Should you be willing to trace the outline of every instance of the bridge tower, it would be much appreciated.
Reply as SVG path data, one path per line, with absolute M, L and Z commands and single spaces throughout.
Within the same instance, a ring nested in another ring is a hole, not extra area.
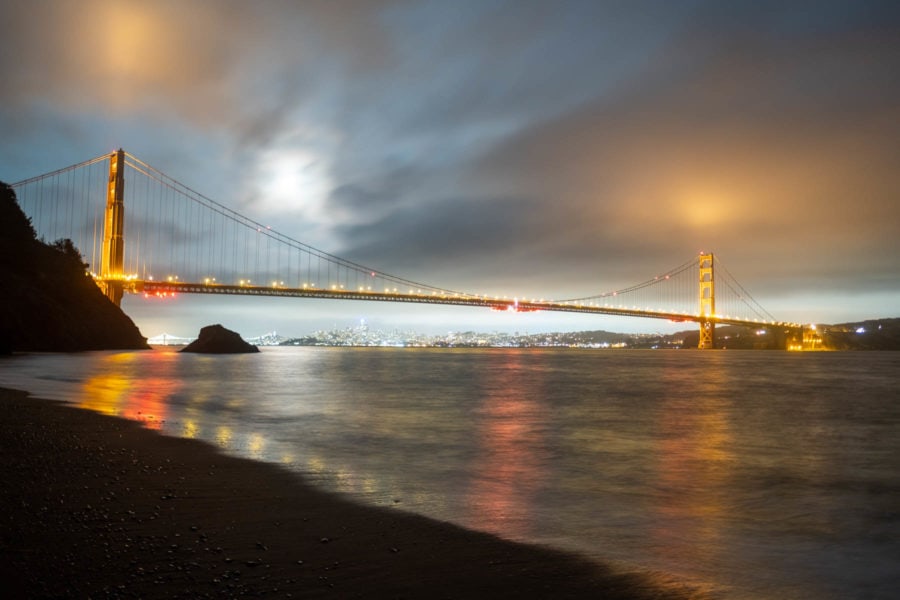
M 107 297 L 116 305 L 120 305 L 123 294 L 124 266 L 124 185 L 125 155 L 124 150 L 120 149 L 110 154 L 109 180 L 108 180 L 100 274 L 101 288 Z
M 699 254 L 699 312 L 702 317 L 712 317 L 715 313 L 714 274 L 714 254 Z M 714 349 L 714 320 L 707 318 L 700 321 L 699 349 Z

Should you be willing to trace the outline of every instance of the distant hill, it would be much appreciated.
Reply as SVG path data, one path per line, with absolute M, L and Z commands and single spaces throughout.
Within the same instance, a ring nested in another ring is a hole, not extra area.
M 653 333 L 617 333 L 599 330 L 532 334 L 482 333 L 472 331 L 435 335 L 407 332 L 373 330 L 364 326 L 328 331 L 319 331 L 307 336 L 282 340 L 279 344 L 287 346 L 388 346 L 473 348 L 496 347 L 538 348 L 545 347 L 650 349 L 696 349 L 699 341 L 699 329 L 686 330 L 671 334 Z M 900 319 L 894 318 L 830 325 L 818 325 L 815 332 L 818 337 L 816 348 L 823 350 L 900 350 Z M 755 327 L 718 326 L 715 331 L 715 348 L 726 349 L 783 350 L 797 341 L 794 332 L 782 328 L 760 325 Z
M 886 318 L 836 324 L 817 324 L 816 332 L 821 341 L 819 347 L 823 350 L 900 350 L 900 318 Z M 785 349 L 785 332 L 763 326 L 756 328 L 749 328 L 730 326 L 718 326 L 716 330 L 716 347 L 732 349 Z M 695 348 L 699 340 L 699 332 L 694 329 L 663 337 L 668 340 L 681 339 L 685 348 Z
M 822 338 L 824 348 L 831 350 L 900 350 L 900 318 L 890 318 L 886 319 L 878 319 L 832 325 L 818 325 L 817 330 Z
M 0 280 L 3 290 L 0 294 L 0 353 L 19 351 L 58 351 L 63 352 L 110 349 L 148 349 L 147 342 L 131 319 L 109 300 L 85 272 L 85 266 L 79 253 L 70 240 L 59 240 L 49 245 L 38 240 L 29 220 L 20 209 L 13 188 L 0 181 Z

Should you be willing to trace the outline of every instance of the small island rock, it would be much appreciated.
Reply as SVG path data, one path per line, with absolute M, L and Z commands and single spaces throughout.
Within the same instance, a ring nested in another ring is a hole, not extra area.
M 238 333 L 227 329 L 219 324 L 202 327 L 197 339 L 180 351 L 183 352 L 207 353 L 216 354 L 251 353 L 260 352 L 257 347 L 244 341 Z

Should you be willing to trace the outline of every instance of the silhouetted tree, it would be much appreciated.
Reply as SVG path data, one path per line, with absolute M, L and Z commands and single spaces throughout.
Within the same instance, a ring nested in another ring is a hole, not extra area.
M 63 238 L 57 240 L 52 243 L 52 247 L 62 253 L 67 257 L 76 262 L 87 272 L 89 266 L 88 263 L 84 262 L 83 257 L 71 239 L 67 238 Z
M 19 206 L 14 189 L 9 185 L 4 182 L 0 182 L 0 221 L 6 224 L 5 230 L 6 235 L 13 237 L 9 241 L 20 241 L 24 239 L 32 240 L 36 238 L 36 234 L 32 225 L 31 219 L 26 216 Z

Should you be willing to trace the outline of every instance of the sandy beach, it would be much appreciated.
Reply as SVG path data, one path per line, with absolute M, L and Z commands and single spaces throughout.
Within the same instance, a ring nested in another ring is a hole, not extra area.
M 5 589 L 15 597 L 47 598 L 161 597 L 172 598 L 224 597 L 439 598 L 693 598 L 691 590 L 639 574 L 615 573 L 606 567 L 563 552 L 515 543 L 396 510 L 366 507 L 308 486 L 296 475 L 276 466 L 225 456 L 206 443 L 162 436 L 130 421 L 108 417 L 60 403 L 32 398 L 22 391 L 0 390 L 0 451 L 3 457 L 3 484 L 0 499 L 0 562 Z

